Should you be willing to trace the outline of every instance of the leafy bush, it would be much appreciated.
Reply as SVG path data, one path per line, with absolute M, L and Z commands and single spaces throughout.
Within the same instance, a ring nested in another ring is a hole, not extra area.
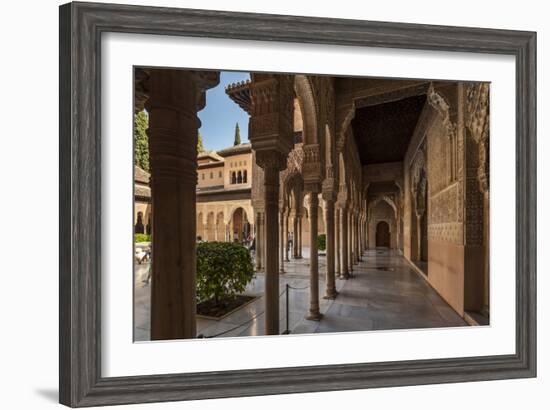
M 134 237 L 134 241 L 135 243 L 146 242 L 150 242 L 151 240 L 151 239 L 150 235 L 144 234 L 135 234 Z
M 318 250 L 319 250 L 323 251 L 326 250 L 326 236 L 325 234 L 321 234 L 317 236 L 317 242 Z
M 204 242 L 197 244 L 197 293 L 198 301 L 201 302 L 212 299 L 218 304 L 224 300 L 234 297 L 236 294 L 244 292 L 248 283 L 251 281 L 254 275 L 252 259 L 248 250 L 242 244 L 226 242 Z

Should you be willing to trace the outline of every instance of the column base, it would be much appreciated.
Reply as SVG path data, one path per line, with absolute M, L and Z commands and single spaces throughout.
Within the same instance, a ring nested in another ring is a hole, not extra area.
M 319 321 L 321 320 L 323 316 L 324 315 L 319 312 L 315 312 L 315 313 L 310 312 L 308 316 L 305 317 L 306 320 L 315 321 Z
M 339 276 L 338 279 L 343 280 L 347 280 L 351 277 L 350 276 L 349 274 L 343 274 Z
M 338 294 L 339 293 L 335 290 L 331 291 L 329 291 L 324 297 L 323 295 L 323 299 L 328 300 L 335 300 L 337 298 Z

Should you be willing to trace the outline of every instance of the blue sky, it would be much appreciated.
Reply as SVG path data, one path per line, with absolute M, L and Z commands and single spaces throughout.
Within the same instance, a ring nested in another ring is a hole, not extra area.
M 206 105 L 204 109 L 198 112 L 198 116 L 202 123 L 200 130 L 202 136 L 205 149 L 210 150 L 219 150 L 233 145 L 235 125 L 238 121 L 240 127 L 241 141 L 243 143 L 248 141 L 248 114 L 229 98 L 225 92 L 225 87 L 229 84 L 240 81 L 248 80 L 251 76 L 246 72 L 232 72 L 222 71 L 220 74 L 220 84 L 213 88 L 206 91 Z

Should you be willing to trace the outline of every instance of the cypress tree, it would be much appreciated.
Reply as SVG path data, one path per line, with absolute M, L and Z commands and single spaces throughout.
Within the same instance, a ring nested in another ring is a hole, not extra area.
M 204 152 L 205 151 L 203 143 L 202 135 L 201 134 L 199 129 L 198 133 L 197 148 L 197 153 L 199 154 Z
M 240 130 L 238 122 L 237 121 L 235 129 L 234 146 L 240 145 L 241 143 Z
M 149 152 L 148 137 L 146 131 L 148 128 L 148 114 L 143 110 L 134 115 L 134 163 L 145 171 L 149 171 Z

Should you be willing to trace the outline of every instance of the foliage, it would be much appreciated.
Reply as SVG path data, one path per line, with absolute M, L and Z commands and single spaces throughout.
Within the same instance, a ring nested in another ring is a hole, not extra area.
M 240 145 L 241 143 L 240 130 L 238 122 L 237 121 L 235 129 L 234 146 Z
M 325 249 L 326 251 L 326 234 L 322 234 L 317 236 L 317 242 L 318 250 L 324 251 Z
M 245 247 L 237 243 L 223 242 L 204 242 L 197 244 L 197 293 L 198 301 L 201 302 L 211 299 L 213 299 L 217 305 L 225 299 L 231 298 L 240 293 L 244 292 L 248 283 L 252 280 L 254 274 L 252 260 L 249 252 Z
M 138 233 L 139 234 L 134 234 L 134 241 L 135 243 L 146 242 L 150 242 L 151 240 L 151 236 L 146 234 L 142 234 Z
M 144 110 L 134 115 L 134 163 L 145 171 L 149 171 L 149 150 L 148 137 L 146 131 L 148 128 L 148 113 Z
M 198 131 L 197 148 L 197 153 L 199 154 L 205 152 L 205 150 L 201 133 L 200 134 L 200 130 Z

